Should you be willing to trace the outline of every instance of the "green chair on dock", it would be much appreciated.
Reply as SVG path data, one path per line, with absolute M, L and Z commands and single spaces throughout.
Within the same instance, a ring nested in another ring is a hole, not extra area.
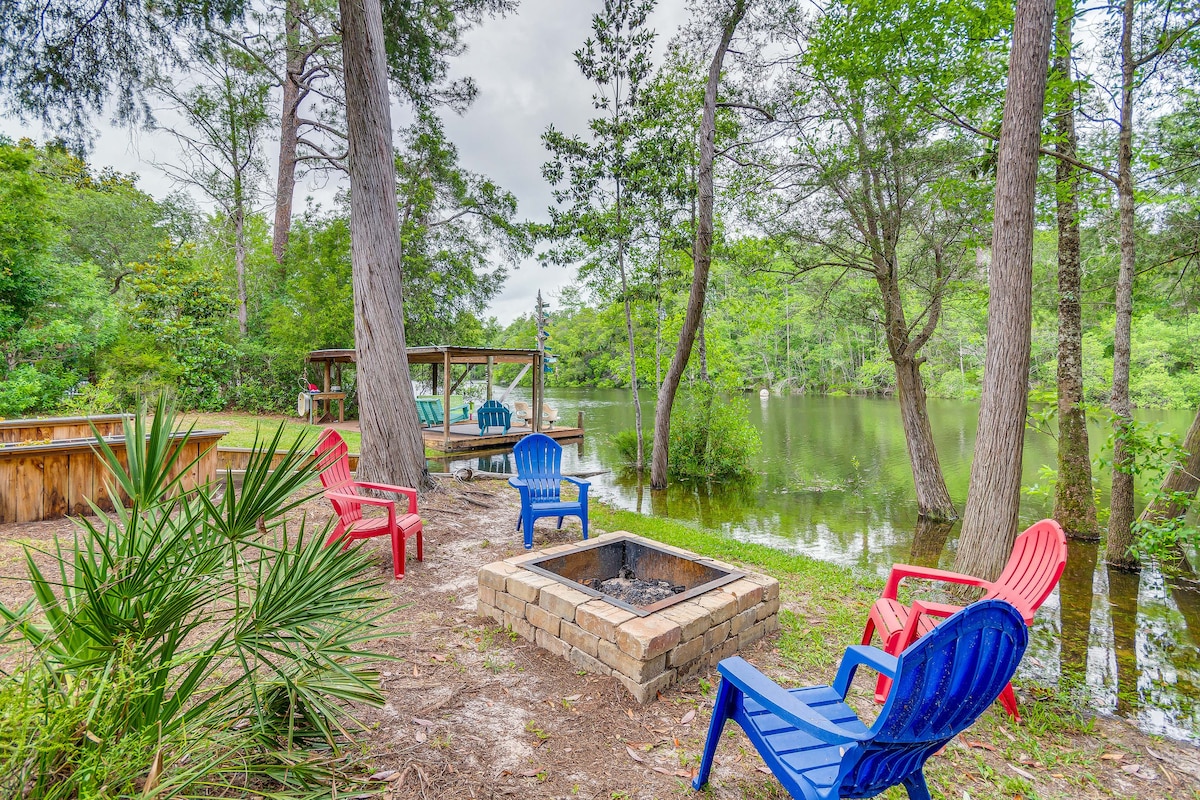
M 420 421 L 424 427 L 442 426 L 444 424 L 443 401 L 441 397 L 424 396 L 415 398 Z M 449 421 L 452 423 L 466 421 L 470 418 L 470 405 L 462 396 L 451 395 Z

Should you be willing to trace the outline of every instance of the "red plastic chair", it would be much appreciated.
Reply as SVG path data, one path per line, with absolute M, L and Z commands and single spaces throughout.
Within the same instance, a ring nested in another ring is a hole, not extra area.
M 353 540 L 385 535 L 391 536 L 394 564 L 394 578 L 404 578 L 406 539 L 416 536 L 417 561 L 423 561 L 422 523 L 417 511 L 417 491 L 411 488 L 355 481 L 351 478 L 347 445 L 335 429 L 327 429 L 322 433 L 316 449 L 321 482 L 325 489 L 325 497 L 330 500 L 339 518 L 337 525 L 327 541 L 327 546 L 344 539 L 344 549 L 349 547 Z M 358 490 L 364 488 L 407 496 L 407 512 L 397 515 L 395 500 L 377 498 L 360 494 Z M 361 509 L 363 505 L 386 507 L 387 517 L 364 518 Z
M 1067 542 L 1061 526 L 1051 518 L 1035 524 L 1017 537 L 1011 556 L 999 578 L 993 582 L 972 576 L 936 569 L 903 564 L 893 566 L 881 597 L 872 605 L 861 644 L 868 645 L 877 630 L 886 653 L 897 655 L 919 637 L 934 629 L 942 620 L 960 610 L 959 606 L 917 600 L 910 608 L 897 600 L 899 582 L 908 577 L 974 586 L 984 589 L 983 599 L 1003 599 L 1015 606 L 1028 625 L 1032 625 L 1035 613 L 1057 585 L 1067 559 Z M 1010 683 L 999 697 L 1006 710 L 1016 719 L 1021 719 Z M 876 689 L 876 701 L 882 703 L 887 697 L 891 681 L 881 674 Z

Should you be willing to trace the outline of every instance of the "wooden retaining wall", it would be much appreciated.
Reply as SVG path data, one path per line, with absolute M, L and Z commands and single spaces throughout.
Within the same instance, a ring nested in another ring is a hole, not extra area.
M 96 441 L 89 437 L 32 445 L 0 447 L 0 523 L 25 522 L 58 518 L 69 515 L 92 514 L 89 498 L 102 509 L 111 510 L 113 506 L 105 487 L 107 469 L 101 457 L 93 451 Z M 193 431 L 176 463 L 172 478 L 185 466 L 191 464 L 181 483 L 185 491 L 215 480 L 217 463 L 216 444 L 226 431 Z M 126 463 L 124 437 L 112 436 L 104 439 L 122 464 Z M 182 438 L 184 434 L 179 432 L 173 438 Z
M 123 421 L 131 416 L 123 413 L 88 417 L 65 417 L 57 418 L 0 420 L 0 443 L 42 442 L 48 440 L 91 439 L 94 435 L 90 422 L 104 436 L 118 436 L 123 434 Z

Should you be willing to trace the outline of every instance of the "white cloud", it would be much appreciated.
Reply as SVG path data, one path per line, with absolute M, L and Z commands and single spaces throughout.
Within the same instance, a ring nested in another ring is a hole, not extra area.
M 546 156 L 539 137 L 551 123 L 568 133 L 583 133 L 591 113 L 592 86 L 580 75 L 572 54 L 591 33 L 591 16 L 603 8 L 602 0 L 523 0 L 517 13 L 504 19 L 490 20 L 468 35 L 468 49 L 455 66 L 456 74 L 473 76 L 480 90 L 476 103 L 462 116 L 448 115 L 445 130 L 458 147 L 463 167 L 486 175 L 517 196 L 522 216 L 545 221 L 552 196 L 540 172 Z M 167 132 L 133 130 L 103 124 L 89 160 L 98 168 L 106 166 L 140 174 L 139 187 L 159 199 L 177 187 L 155 163 L 176 160 L 177 144 Z M 574 280 L 573 268 L 543 267 L 531 259 L 511 272 L 503 292 L 488 311 L 503 323 L 532 310 L 539 288 L 547 298 Z M 659 52 L 686 18 L 685 0 L 660 0 L 651 24 L 658 30 Z M 296 206 L 301 209 L 308 195 L 327 206 L 340 182 L 315 175 L 297 186 Z M 40 131 L 9 120 L 0 120 L 0 135 L 45 138 Z

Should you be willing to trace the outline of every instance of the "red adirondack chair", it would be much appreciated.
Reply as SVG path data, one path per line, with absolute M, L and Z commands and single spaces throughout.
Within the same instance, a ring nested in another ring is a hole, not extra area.
M 910 608 L 896 599 L 900 582 L 908 577 L 974 586 L 984 589 L 983 599 L 1000 599 L 1008 601 L 1021 613 L 1027 625 L 1032 625 L 1035 613 L 1057 584 L 1065 566 L 1067 555 L 1067 542 L 1061 526 L 1050 518 L 1035 524 L 1017 537 L 1011 556 L 999 578 L 993 582 L 972 576 L 936 569 L 903 564 L 893 566 L 882 595 L 872 606 L 862 640 L 863 645 L 870 644 L 873 633 L 878 632 L 887 653 L 898 655 L 920 636 L 929 632 L 945 618 L 960 610 L 959 606 L 917 600 Z M 1000 695 L 1000 701 L 1014 718 L 1021 719 L 1010 683 Z M 888 693 L 891 681 L 881 674 L 876 689 L 876 701 L 883 703 Z
M 353 540 L 384 535 L 391 536 L 395 578 L 403 579 L 405 566 L 405 545 L 407 538 L 416 536 L 417 561 L 423 561 L 422 523 L 417 511 L 417 494 L 415 489 L 388 485 L 354 481 L 351 477 L 347 445 L 335 429 L 326 429 L 321 435 L 316 450 L 325 497 L 331 501 L 339 520 L 327 542 L 327 546 L 344 540 L 344 549 L 349 547 Z M 358 490 L 363 488 L 402 495 L 407 498 L 407 512 L 397 514 L 395 501 L 363 495 Z M 362 505 L 379 506 L 386 509 L 387 517 L 363 518 Z

